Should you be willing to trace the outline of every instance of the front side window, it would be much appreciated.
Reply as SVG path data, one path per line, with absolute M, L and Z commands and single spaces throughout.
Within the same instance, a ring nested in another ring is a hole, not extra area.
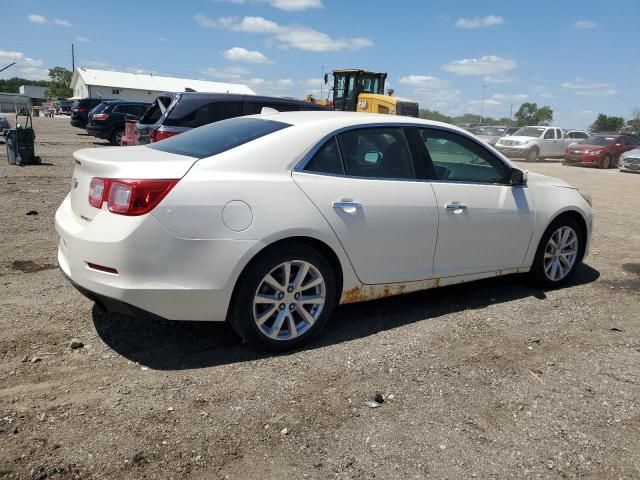
M 544 139 L 554 139 L 554 131 L 553 129 L 548 129 L 545 133 L 544 135 Z
M 507 183 L 508 173 L 508 168 L 501 160 L 473 141 L 456 133 L 434 129 L 418 129 L 421 138 L 425 145 L 434 168 L 436 179 L 441 180 L 478 183 Z
M 405 138 L 401 128 L 391 127 L 377 127 L 371 128 L 350 130 L 338 135 L 338 141 L 346 175 L 356 177 L 395 179 L 415 179 L 416 175 L 411 155 Z

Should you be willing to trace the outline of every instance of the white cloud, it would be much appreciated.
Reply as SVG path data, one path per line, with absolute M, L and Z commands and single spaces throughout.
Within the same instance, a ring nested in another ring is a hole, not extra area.
M 548 92 L 543 92 L 545 93 L 541 93 L 540 96 L 542 98 L 552 98 L 553 96 L 554 95 Z
M 294 90 L 296 86 L 296 82 L 289 78 L 274 80 L 270 80 L 259 78 L 251 78 L 246 83 L 259 94 L 274 96 L 287 96 L 296 97 Z
M 605 97 L 618 95 L 618 91 L 614 89 L 612 83 L 598 82 L 588 82 L 579 77 L 575 81 L 562 83 L 560 87 L 573 91 L 576 95 L 585 96 L 601 96 Z
M 249 4 L 266 3 L 270 4 L 272 7 L 286 11 L 301 11 L 309 9 L 322 9 L 324 6 L 321 0 L 216 0 L 220 2 L 226 2 L 239 5 Z
M 234 47 L 230 49 L 223 52 L 223 56 L 230 61 L 234 61 L 252 63 L 274 63 L 269 59 L 265 55 L 258 51 L 253 51 L 240 47 Z
M 67 27 L 72 27 L 72 23 L 70 21 L 63 19 L 54 19 L 53 22 L 58 25 L 60 26 Z
M 490 16 L 467 18 L 463 17 L 458 19 L 455 23 L 456 27 L 469 29 L 480 28 L 488 27 L 505 23 L 503 16 L 488 15 Z
M 506 101 L 509 102 L 520 102 L 528 99 L 530 97 L 526 94 L 493 94 L 490 98 L 497 101 L 502 102 Z
M 578 20 L 573 24 L 574 28 L 583 29 L 592 29 L 597 27 L 597 23 L 593 21 L 589 20 Z
M 448 82 L 439 78 L 431 76 L 425 75 L 410 75 L 408 76 L 402 77 L 399 79 L 399 83 L 405 85 L 418 88 L 432 90 L 437 89 L 448 88 Z
M 28 21 L 34 23 L 43 24 L 47 23 L 47 21 L 46 17 L 36 14 L 30 14 L 28 17 Z
M 245 16 L 241 19 L 230 17 L 224 17 L 213 19 L 202 14 L 197 14 L 193 16 L 200 25 L 206 28 L 217 28 L 234 31 L 272 35 L 272 40 L 281 48 L 294 48 L 306 51 L 321 52 L 344 50 L 350 50 L 354 51 L 364 48 L 373 46 L 373 42 L 366 38 L 333 38 L 328 35 L 305 26 L 297 25 L 282 25 L 262 17 Z
M 500 74 L 498 75 L 488 75 L 483 78 L 484 82 L 489 83 L 497 84 L 500 83 L 506 83 L 513 82 L 514 78 L 506 75 Z
M 413 99 L 418 101 L 421 107 L 435 110 L 450 109 L 455 105 L 460 104 L 461 91 L 451 87 L 448 81 L 430 75 L 413 74 L 399 78 L 398 83 L 409 88 L 409 93 L 403 94 Z
M 25 56 L 23 52 L 0 50 L 0 64 L 3 64 L 15 62 L 15 66 L 7 70 L 1 74 L 3 78 L 18 76 L 33 80 L 48 79 L 48 69 L 42 67 L 44 61 L 41 60 Z
M 517 61 L 510 59 L 506 59 L 493 55 L 487 55 L 479 58 L 471 58 L 456 60 L 444 65 L 442 68 L 446 71 L 453 74 L 466 76 L 471 75 L 482 75 L 491 76 L 499 75 L 517 68 Z
M 76 42 L 85 43 L 92 41 L 87 37 L 81 36 L 77 36 L 75 39 Z
M 309 9 L 318 9 L 325 8 L 321 0 L 269 0 L 269 3 L 274 7 L 282 10 L 289 11 L 299 11 Z
M 240 67 L 228 67 L 223 69 L 213 68 L 215 67 L 210 67 L 205 69 L 202 73 L 208 77 L 216 80 L 227 81 L 241 81 L 242 83 L 246 83 L 247 79 L 251 72 L 247 69 Z

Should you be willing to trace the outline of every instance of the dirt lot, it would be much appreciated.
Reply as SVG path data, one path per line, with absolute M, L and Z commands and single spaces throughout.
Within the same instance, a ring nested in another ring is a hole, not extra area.
M 68 120 L 36 118 L 34 122 L 43 166 L 23 167 L 7 166 L 4 145 L 0 157 L 0 366 L 0 478 L 219 478 L 242 479 L 358 478 L 551 478 L 640 479 L 640 175 L 565 167 L 556 162 L 526 165 L 530 170 L 561 177 L 592 194 L 597 215 L 591 254 L 572 285 L 557 291 L 537 291 L 514 276 L 339 308 L 319 344 L 283 357 L 252 354 L 223 324 L 155 323 L 101 314 L 66 282 L 56 268 L 57 237 L 53 225 L 54 212 L 70 187 L 73 150 L 106 144 L 69 126 Z M 371 409 L 363 403 L 378 392 L 387 397 L 381 408 Z M 78 338 L 85 346 L 71 350 L 70 339 Z

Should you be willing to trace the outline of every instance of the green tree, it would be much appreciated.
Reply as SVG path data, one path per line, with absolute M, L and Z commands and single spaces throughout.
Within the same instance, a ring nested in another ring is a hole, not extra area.
M 632 117 L 626 122 L 625 130 L 628 132 L 633 133 L 640 136 L 640 108 L 635 108 L 632 113 Z
M 419 109 L 419 117 L 424 119 L 442 122 L 447 123 L 452 123 L 452 118 L 448 116 L 437 111 L 426 109 Z
M 72 72 L 62 67 L 55 67 L 49 70 L 49 76 L 51 79 L 51 85 L 47 91 L 47 95 L 50 97 L 62 97 L 67 98 L 72 96 L 73 92 L 70 86 L 72 77 Z
M 625 122 L 623 117 L 610 116 L 600 113 L 590 128 L 592 131 L 597 132 L 608 131 L 612 132 L 621 130 L 623 127 Z
M 0 79 L 0 92 L 15 93 L 19 93 L 19 87 L 23 85 L 31 85 L 49 87 L 51 83 L 49 81 L 41 80 L 30 80 L 18 77 L 14 77 L 7 79 Z
M 553 110 L 548 106 L 543 106 L 539 108 L 536 103 L 524 102 L 515 114 L 515 119 L 518 126 L 537 125 L 548 125 L 553 120 Z

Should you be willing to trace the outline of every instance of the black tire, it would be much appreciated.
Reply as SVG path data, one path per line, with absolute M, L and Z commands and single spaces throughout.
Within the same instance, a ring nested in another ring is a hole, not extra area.
M 551 223 L 545 231 L 539 243 L 533 263 L 529 273 L 529 277 L 532 282 L 539 287 L 551 289 L 559 287 L 570 279 L 575 273 L 577 267 L 582 260 L 585 247 L 584 242 L 584 233 L 582 227 L 575 219 L 568 215 L 562 215 Z M 564 277 L 558 280 L 553 280 L 549 278 L 545 272 L 544 255 L 551 236 L 562 227 L 570 227 L 577 235 L 577 257 L 570 270 Z
M 539 159 L 539 150 L 537 147 L 533 147 L 528 150 L 525 158 L 527 162 L 537 162 Z
M 607 169 L 611 168 L 611 160 L 609 155 L 607 155 L 602 161 L 600 165 L 600 168 L 603 169 Z
M 324 256 L 309 246 L 299 243 L 294 243 L 268 250 L 260 255 L 249 264 L 239 279 L 229 309 L 228 320 L 234 331 L 250 345 L 258 349 L 273 352 L 282 352 L 300 347 L 316 338 L 326 324 L 337 302 L 336 275 L 331 265 Z M 309 329 L 295 338 L 286 340 L 279 340 L 268 337 L 265 333 L 261 332 L 254 318 L 253 304 L 255 295 L 265 276 L 282 263 L 296 260 L 310 263 L 318 270 L 324 279 L 325 287 L 325 303 L 319 316 Z
M 34 164 L 39 165 L 43 164 L 42 163 L 41 157 L 37 156 L 35 156 L 34 159 Z
M 15 164 L 19 166 L 23 166 L 23 164 L 21 156 L 17 155 L 15 160 Z
M 115 146 L 120 146 L 121 144 L 122 137 L 124 134 L 124 129 L 118 129 L 113 132 L 113 133 L 110 139 L 110 143 Z

